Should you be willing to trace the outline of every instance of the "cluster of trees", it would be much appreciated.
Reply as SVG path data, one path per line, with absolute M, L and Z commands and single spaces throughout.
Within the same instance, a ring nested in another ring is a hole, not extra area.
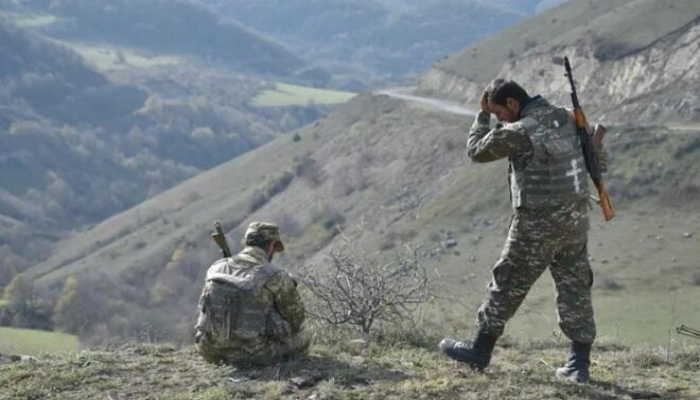
M 6 325 L 24 328 L 49 330 L 52 326 L 50 304 L 38 296 L 32 281 L 21 275 L 17 275 L 4 290 L 2 300 L 0 303 L 0 325 L 6 326 Z
M 186 341 L 191 339 L 193 312 L 186 317 L 177 315 L 171 305 L 157 305 L 152 308 L 142 306 L 150 302 L 152 293 L 131 289 L 125 283 L 103 273 L 67 277 L 58 293 L 44 289 L 39 290 L 32 280 L 21 274 L 17 276 L 5 287 L 0 305 L 0 325 L 31 329 L 54 330 L 78 335 L 83 343 L 99 344 L 117 338 L 121 340 L 138 339 L 159 340 L 170 339 Z M 185 296 L 186 300 L 196 304 L 197 299 Z M 182 285 L 176 288 L 183 289 Z

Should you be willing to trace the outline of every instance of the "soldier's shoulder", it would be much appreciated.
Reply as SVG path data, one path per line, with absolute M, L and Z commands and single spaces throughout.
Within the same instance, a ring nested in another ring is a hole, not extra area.
M 231 272 L 231 269 L 233 264 L 231 258 L 222 258 L 212 263 L 207 272 L 207 275 L 214 273 L 223 273 L 227 274 Z
M 268 289 L 273 290 L 280 290 L 287 287 L 292 286 L 296 286 L 294 279 L 283 269 L 273 264 L 269 264 L 274 267 L 274 269 L 270 269 L 267 281 L 265 285 Z
M 527 116 L 515 122 L 509 123 L 503 125 L 503 131 L 508 132 L 514 132 L 522 134 L 529 134 L 537 130 L 540 125 L 540 121 L 536 118 L 532 116 Z
M 267 262 L 266 262 L 259 267 L 265 271 L 265 272 L 271 276 L 276 275 L 281 273 L 286 274 L 287 274 L 285 270 L 278 265 L 273 263 Z
M 573 118 L 571 112 L 566 108 L 550 104 L 540 107 L 525 119 L 530 118 L 537 121 L 538 125 L 547 128 L 557 128 L 565 124 Z

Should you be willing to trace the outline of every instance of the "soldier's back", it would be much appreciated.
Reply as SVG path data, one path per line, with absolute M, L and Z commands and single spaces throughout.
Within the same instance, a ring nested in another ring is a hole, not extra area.
M 198 347 L 203 356 L 211 361 L 222 360 L 228 362 L 265 362 L 284 354 L 288 349 L 288 342 L 298 343 L 297 339 L 292 337 L 292 330 L 289 323 L 279 314 L 277 300 L 279 296 L 276 290 L 278 282 L 291 278 L 280 268 L 268 262 L 255 250 L 249 250 L 233 257 L 217 261 L 209 268 L 204 291 L 200 300 L 200 318 L 196 328 L 202 332 L 202 340 L 198 342 Z

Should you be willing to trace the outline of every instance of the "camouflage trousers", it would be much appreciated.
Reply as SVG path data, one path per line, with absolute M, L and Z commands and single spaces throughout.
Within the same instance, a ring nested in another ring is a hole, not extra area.
M 492 269 L 493 276 L 488 286 L 488 297 L 478 311 L 477 323 L 483 332 L 496 336 L 501 336 L 508 321 L 516 312 L 532 286 L 548 267 L 554 280 L 559 325 L 566 336 L 573 341 L 585 343 L 593 343 L 596 333 L 591 296 L 591 287 L 593 280 L 593 274 L 588 260 L 587 239 L 589 224 L 587 213 L 587 203 L 574 203 L 569 205 L 536 209 L 519 208 L 514 214 L 504 248 L 500 257 Z
M 240 364 L 249 364 L 262 365 L 275 363 L 284 357 L 290 357 L 304 353 L 308 349 L 310 342 L 310 337 L 303 332 L 301 332 L 295 335 L 291 335 L 282 339 L 275 338 L 265 339 L 240 341 L 236 343 L 231 343 L 224 347 L 214 346 L 206 337 L 202 337 L 196 344 L 197 350 L 204 359 L 213 363 Z

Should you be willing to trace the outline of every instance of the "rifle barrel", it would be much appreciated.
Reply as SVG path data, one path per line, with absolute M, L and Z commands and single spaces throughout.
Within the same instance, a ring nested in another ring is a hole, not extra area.
M 700 339 L 700 330 L 699 330 L 682 325 L 681 327 L 677 327 L 676 329 L 677 333 L 683 335 L 691 337 L 698 339 Z

